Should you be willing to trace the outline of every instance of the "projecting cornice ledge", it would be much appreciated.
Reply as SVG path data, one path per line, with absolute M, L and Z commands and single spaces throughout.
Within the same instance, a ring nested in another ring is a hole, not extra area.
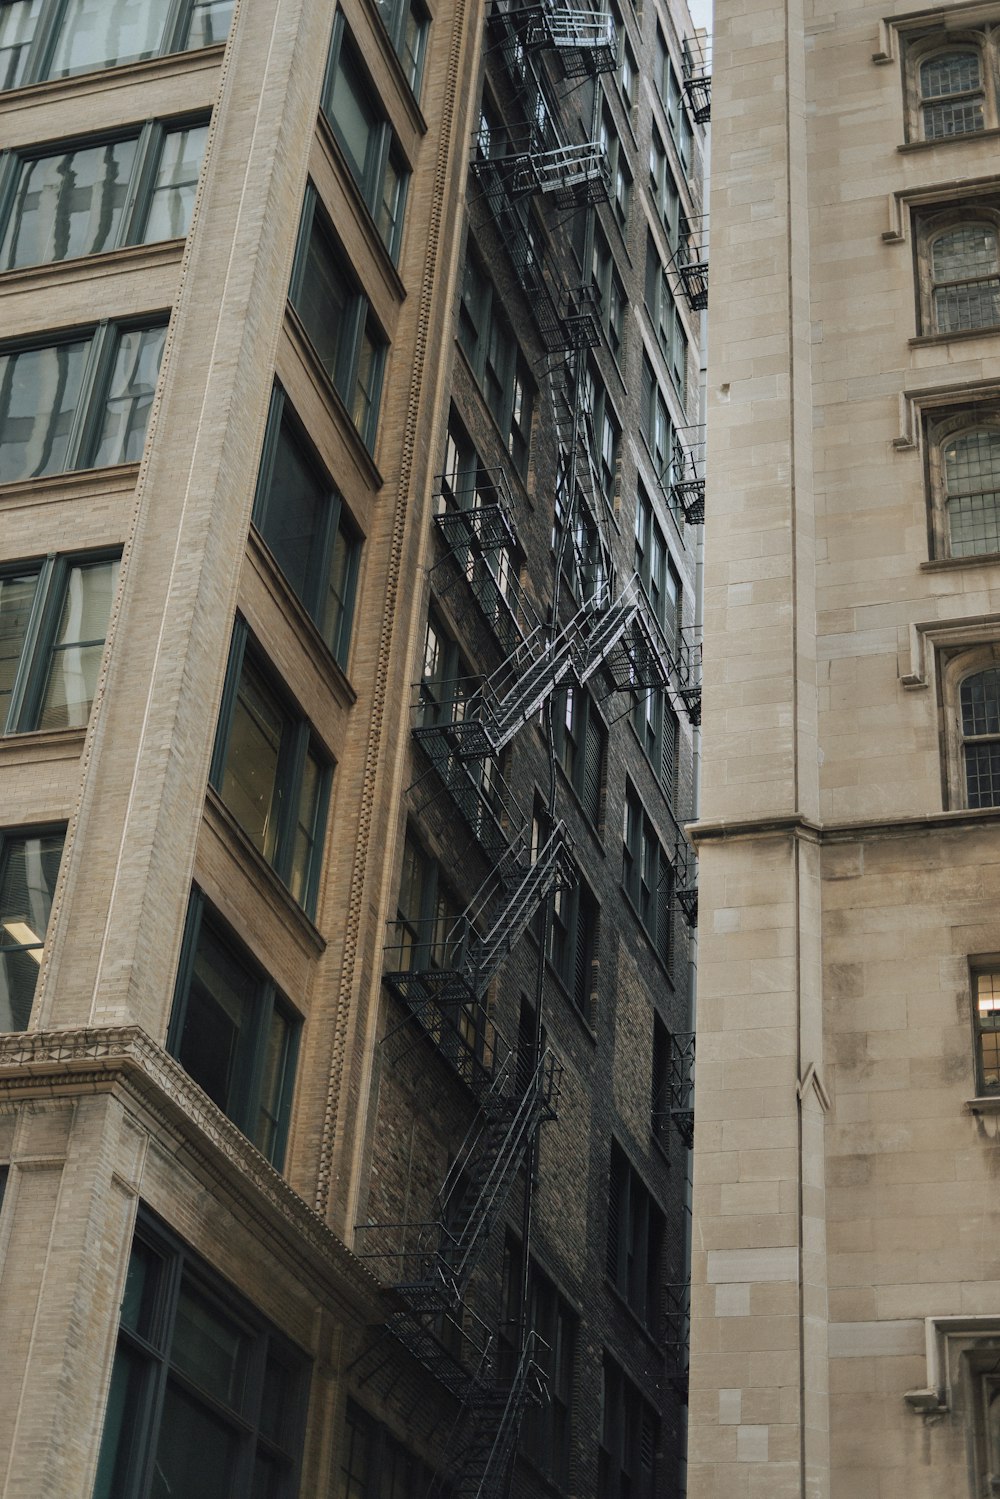
M 178 1063 L 137 1026 L 0 1034 L 0 1105 L 114 1093 L 151 1133 L 169 1138 L 176 1157 L 198 1180 L 207 1181 L 241 1218 L 248 1217 L 266 1233 L 269 1245 L 298 1277 L 324 1283 L 331 1300 L 353 1308 L 352 1320 L 373 1321 L 385 1316 L 382 1288 L 360 1260 L 208 1098 Z
M 701 821 L 685 825 L 686 836 L 695 847 L 736 840 L 761 840 L 782 837 L 817 844 L 848 843 L 864 839 L 919 837 L 931 832 L 962 831 L 1000 822 L 1000 807 L 977 809 L 962 809 L 916 815 L 834 822 L 820 824 L 801 816 L 767 817 L 756 819 Z

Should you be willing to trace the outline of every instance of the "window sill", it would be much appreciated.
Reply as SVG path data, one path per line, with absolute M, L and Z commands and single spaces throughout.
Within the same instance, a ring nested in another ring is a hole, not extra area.
M 0 483 L 0 509 L 7 509 L 20 503 L 33 505 L 50 500 L 76 499 L 79 491 L 86 490 L 106 495 L 110 492 L 130 492 L 134 489 L 139 473 L 139 464 L 131 463 L 98 469 L 70 470 L 55 474 Z
M 130 245 L 86 256 L 16 268 L 0 272 L 0 296 L 8 296 L 29 288 L 33 289 L 41 285 L 52 287 L 70 282 L 75 285 L 113 272 L 136 271 L 167 265 L 180 265 L 186 240 L 182 238 L 148 244 Z
M 279 919 L 294 927 L 308 948 L 318 956 L 326 950 L 326 941 L 312 920 L 297 902 L 285 884 L 254 846 L 223 802 L 215 788 L 210 785 L 206 790 L 205 819 L 216 834 L 274 910 Z
M 896 149 L 900 153 L 918 152 L 952 144 L 980 140 L 1000 140 L 1000 128 L 992 127 L 984 130 L 960 133 L 933 139 L 908 141 L 899 144 Z
M 963 330 L 956 330 L 951 332 L 915 335 L 908 340 L 909 347 L 917 348 L 948 344 L 955 342 L 964 342 L 981 338 L 993 338 L 1000 335 L 1000 326 L 990 326 Z
M 77 759 L 82 752 L 87 730 L 84 726 L 58 730 L 37 730 L 13 733 L 0 737 L 0 766 L 15 764 Z
M 994 1094 L 977 1096 L 966 1101 L 965 1107 L 973 1115 L 1000 1114 L 1000 1091 Z
M 216 74 L 225 52 L 225 43 L 220 43 L 210 47 L 198 48 L 61 78 L 39 81 L 0 94 L 0 115 L 19 110 L 36 103 L 52 104 L 71 98 L 78 101 L 90 94 L 110 94 L 113 90 L 137 83 L 146 84 L 157 79 L 169 79 L 185 74 L 200 72 Z
M 921 571 L 930 572 L 943 572 L 967 569 L 971 567 L 984 566 L 995 567 L 1000 564 L 1000 552 L 978 554 L 965 557 L 948 557 L 931 559 L 919 565 Z

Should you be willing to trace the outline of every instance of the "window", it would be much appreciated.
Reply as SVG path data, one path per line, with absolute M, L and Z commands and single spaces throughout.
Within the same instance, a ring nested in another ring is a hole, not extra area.
M 654 1012 L 651 1076 L 651 1105 L 650 1126 L 652 1135 L 664 1149 L 668 1147 L 670 1130 L 670 1075 L 672 1044 L 671 1034 L 659 1015 Z
M 601 1428 L 599 1454 L 597 1499 L 654 1499 L 658 1492 L 657 1475 L 657 1452 L 659 1444 L 659 1423 L 654 1410 L 613 1360 L 605 1353 L 602 1366 Z
M 664 227 L 670 249 L 675 252 L 678 247 L 681 216 L 680 195 L 667 156 L 666 148 L 654 122 L 650 146 L 649 163 L 650 187 L 654 208 Z
M 452 547 L 454 532 L 447 539 L 455 563 L 463 572 L 484 619 L 507 653 L 516 649 L 530 627 L 531 611 L 521 591 L 519 555 L 511 545 L 500 540 L 502 536 L 512 536 L 504 473 L 486 468 L 453 411 L 450 420 L 436 513 L 480 512 L 480 519 L 469 518 L 468 533 L 478 535 L 481 544 L 466 547 L 457 541 Z
M 341 1451 L 342 1455 L 336 1499 L 408 1499 L 429 1492 L 434 1476 L 433 1470 L 413 1454 L 382 1424 L 369 1415 L 352 1400 L 348 1398 Z M 452 1492 L 446 1485 L 439 1491 L 444 1499 Z
M 597 949 L 599 908 L 592 894 L 579 879 L 572 889 L 560 889 L 553 895 L 547 930 L 547 958 L 578 1010 L 589 1023 L 594 976 L 593 967 Z
M 661 1314 L 661 1264 L 664 1235 L 664 1216 L 653 1200 L 648 1190 L 618 1145 L 612 1142 L 609 1188 L 607 1259 L 606 1265 L 608 1277 L 639 1319 L 654 1336 L 658 1334 Z
M 955 213 L 916 218 L 921 304 L 921 332 L 941 334 L 992 328 L 1000 325 L 1000 258 L 998 254 L 998 219 L 984 209 L 981 217 L 971 218 L 965 215 L 957 223 Z
M 991 667 L 963 677 L 959 686 L 959 720 L 966 795 L 965 804 L 972 809 L 1000 805 L 1000 667 Z
M 152 1215 L 142 1209 L 135 1234 L 121 1306 L 119 1332 L 93 1499 L 154 1499 L 169 1494 L 194 1499 L 242 1499 L 252 1493 L 274 1499 L 293 1499 L 297 1493 L 308 1378 L 308 1362 L 260 1314 L 210 1271 Z
M 323 108 L 353 176 L 375 221 L 382 240 L 394 261 L 398 258 L 409 172 L 390 124 L 385 116 L 353 40 L 346 30 L 342 15 L 338 14 L 334 27 L 330 64 L 323 97 Z
M 592 269 L 592 278 L 599 316 L 608 338 L 609 348 L 617 361 L 621 358 L 626 307 L 628 300 L 624 285 L 618 273 L 610 247 L 601 229 L 595 224 Z
M 985 99 L 980 52 L 978 48 L 965 46 L 937 52 L 920 62 L 918 72 L 919 111 L 922 136 L 929 140 L 980 131 L 984 128 L 984 107 Z
M 311 186 L 305 199 L 289 297 L 322 367 L 345 404 L 358 431 L 369 450 L 374 449 L 387 342 L 371 310 L 369 302 L 349 269 Z
M 681 316 L 668 279 L 651 234 L 647 234 L 644 299 L 650 321 L 682 405 L 686 399 L 688 341 Z
M 194 891 L 190 904 L 167 1046 L 203 1090 L 280 1171 L 283 1162 L 297 1057 L 300 1019 L 241 945 L 207 909 L 201 893 Z
M 18 1031 L 26 1029 L 28 1025 L 63 847 L 64 830 L 0 832 L 0 1031 Z
M 445 969 L 453 966 L 452 936 L 455 925 L 462 913 L 461 904 L 444 882 L 439 863 L 426 852 L 408 830 L 405 843 L 397 909 L 397 932 L 399 943 L 396 965 L 400 971 L 418 971 L 424 969 Z
M 74 558 L 51 556 L 43 562 L 0 568 L 0 732 L 7 734 L 37 729 L 46 730 L 86 726 L 93 702 L 118 575 L 118 557 Z
M 430 22 L 428 14 L 420 0 L 380 0 L 378 12 L 387 29 L 409 85 L 415 96 L 419 96 Z
M 232 645 L 213 759 L 211 782 L 251 843 L 285 883 L 296 900 L 311 915 L 315 910 L 331 776 L 329 765 L 312 736 L 308 722 L 300 717 L 273 684 L 249 637 L 245 623 L 238 618 Z
M 553 743 L 555 755 L 577 793 L 588 819 L 595 827 L 599 822 L 607 733 L 598 710 L 586 689 L 571 686 L 553 697 Z
M 0 88 L 10 89 L 38 81 L 109 68 L 165 54 L 212 45 L 226 41 L 232 18 L 233 0 L 123 0 L 111 7 L 103 0 L 6 0 L 0 15 Z
M 599 526 L 588 503 L 578 488 L 572 508 L 568 507 L 565 477 L 558 480 L 554 505 L 552 547 L 559 557 L 562 575 L 577 602 L 601 601 L 606 594 L 607 573 Z
M 614 508 L 618 474 L 620 434 L 621 429 L 603 381 L 593 365 L 587 364 L 583 374 L 583 398 L 580 404 L 587 427 L 587 437 L 601 493 L 609 507 Z
M 626 227 L 631 200 L 632 180 L 623 146 L 610 114 L 605 107 L 601 120 L 598 139 L 607 159 L 609 174 L 612 185 L 612 204 L 616 220 L 624 233 Z
M 361 543 L 340 497 L 299 428 L 282 389 L 275 386 L 252 519 L 290 585 L 316 623 L 323 638 L 339 665 L 346 669 L 350 645 Z
M 656 36 L 656 65 L 654 79 L 684 171 L 688 173 L 691 167 L 693 130 L 684 105 L 684 96 L 661 29 L 657 25 Z
M 658 383 L 648 355 L 644 352 L 642 362 L 639 421 L 640 431 L 654 465 L 657 478 L 664 479 L 669 466 L 673 431 L 666 400 Z
M 0 224 L 0 271 L 70 259 L 133 244 L 185 237 L 189 228 L 208 129 L 205 123 L 169 129 L 151 122 L 139 134 L 100 143 L 68 143 L 56 150 L 8 157 L 0 189 L 0 201 L 6 204 Z
M 1000 1091 L 1000 970 L 992 967 L 982 970 L 974 968 L 971 976 L 974 1002 L 973 1010 L 976 1056 L 976 1093 L 988 1093 Z
M 70 470 L 137 462 L 141 456 L 165 339 L 166 326 L 134 327 L 102 323 L 97 329 L 82 330 L 74 336 L 32 347 L 19 346 L 0 353 L 0 482 L 12 482 Z
M 636 508 L 634 548 L 634 565 L 654 617 L 664 631 L 669 644 L 675 645 L 681 622 L 681 579 L 669 555 L 665 537 L 652 504 L 644 488 L 640 485 Z
M 636 102 L 638 67 L 633 50 L 627 38 L 623 24 L 619 16 L 614 15 L 616 34 L 620 37 L 617 76 L 620 93 L 627 110 L 631 111 Z
M 529 1258 L 527 1327 L 537 1335 L 532 1352 L 546 1379 L 548 1400 L 528 1403 L 521 1428 L 520 1453 L 552 1483 L 564 1491 L 571 1488 L 571 1449 L 574 1377 L 578 1316 L 533 1259 Z M 502 1303 L 505 1312 L 500 1332 L 501 1368 L 506 1379 L 513 1373 L 515 1352 L 510 1330 L 519 1324 L 523 1282 L 523 1256 L 520 1244 L 509 1235 L 504 1247 Z
M 646 814 L 634 788 L 627 782 L 623 842 L 623 885 L 655 951 L 664 962 L 669 962 L 671 954 L 670 906 L 672 879 L 669 862 L 651 821 Z
M 458 340 L 481 386 L 488 406 L 499 428 L 509 452 L 519 472 L 526 473 L 530 440 L 533 399 L 533 386 L 528 368 L 509 324 L 500 307 L 495 289 L 471 253 L 467 255 L 460 313 Z
M 472 691 L 471 670 L 461 656 L 457 645 L 432 608 L 428 614 L 421 681 L 419 692 L 418 719 L 421 726 L 428 727 L 462 721 L 466 715 Z
M 962 428 L 960 424 L 969 421 L 967 416 L 944 420 L 933 430 L 929 451 L 932 495 L 934 500 L 932 529 L 937 554 L 957 557 L 1000 553 L 1000 423 Z

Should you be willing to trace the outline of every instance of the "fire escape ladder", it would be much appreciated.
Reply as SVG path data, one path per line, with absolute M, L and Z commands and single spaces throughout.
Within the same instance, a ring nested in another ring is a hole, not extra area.
M 675 280 L 692 310 L 704 310 L 708 306 L 709 268 L 708 258 L 709 240 L 708 216 L 702 215 L 683 219 L 678 234 L 677 248 L 671 259 Z
M 700 31 L 684 40 L 682 62 L 682 84 L 695 123 L 706 123 L 711 116 L 711 39 L 706 32 Z
M 542 1404 L 548 1399 L 546 1376 L 537 1358 L 541 1341 L 533 1330 L 528 1336 L 510 1384 L 472 1386 L 466 1405 L 468 1437 L 461 1451 L 458 1472 L 447 1486 L 447 1492 L 455 1499 L 504 1499 L 509 1492 L 512 1466 L 523 1416 L 529 1404 Z
M 576 878 L 565 825 L 560 821 L 554 827 L 525 871 L 521 880 L 492 919 L 485 933 L 474 937 L 467 947 L 463 968 L 469 986 L 480 998 L 484 996 L 497 971 L 527 927 L 544 900 L 558 888 L 571 888 Z
M 686 1403 L 688 1385 L 690 1329 L 690 1283 L 668 1284 L 664 1287 L 664 1325 L 663 1342 L 667 1376 L 676 1391 Z
M 674 511 L 682 516 L 686 524 L 699 525 L 705 522 L 705 426 L 695 426 L 678 430 L 674 439 L 668 478 L 660 484 L 665 490 L 668 501 Z
M 671 1039 L 668 1086 L 669 1114 L 686 1148 L 690 1150 L 693 1146 L 694 1118 L 694 1081 L 695 1033 L 675 1033 Z
M 492 1113 L 484 1113 L 469 1135 L 453 1165 L 441 1193 L 440 1236 L 437 1258 L 458 1298 L 462 1296 L 528 1151 L 528 1146 L 539 1123 L 554 1118 L 562 1070 L 553 1053 L 547 1048 L 523 1092 L 508 1099 L 503 1107 Z
M 517 846 L 521 856 L 516 862 L 522 862 L 527 818 L 493 758 L 475 759 L 463 758 L 459 752 L 460 742 L 451 721 L 433 725 L 417 725 L 413 731 L 414 738 L 427 755 L 443 787 L 488 860 L 496 867 L 510 848 Z

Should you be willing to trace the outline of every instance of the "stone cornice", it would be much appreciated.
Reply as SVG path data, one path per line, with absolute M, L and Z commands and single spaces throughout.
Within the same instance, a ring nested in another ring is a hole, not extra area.
M 384 1290 L 363 1264 L 198 1087 L 181 1066 L 137 1026 L 0 1034 L 0 1103 L 113 1093 L 144 1120 L 158 1139 L 168 1136 L 179 1160 L 240 1216 L 265 1229 L 269 1246 L 287 1264 L 291 1272 L 350 1313 L 352 1319 L 365 1324 L 384 1319 L 387 1310 Z
M 929 833 L 972 830 L 981 826 L 1000 822 L 1000 808 L 962 809 L 915 815 L 836 822 L 817 823 L 803 816 L 792 815 L 728 820 L 701 821 L 685 825 L 685 832 L 694 846 L 725 841 L 788 837 L 819 844 L 853 842 L 859 839 L 924 837 Z

